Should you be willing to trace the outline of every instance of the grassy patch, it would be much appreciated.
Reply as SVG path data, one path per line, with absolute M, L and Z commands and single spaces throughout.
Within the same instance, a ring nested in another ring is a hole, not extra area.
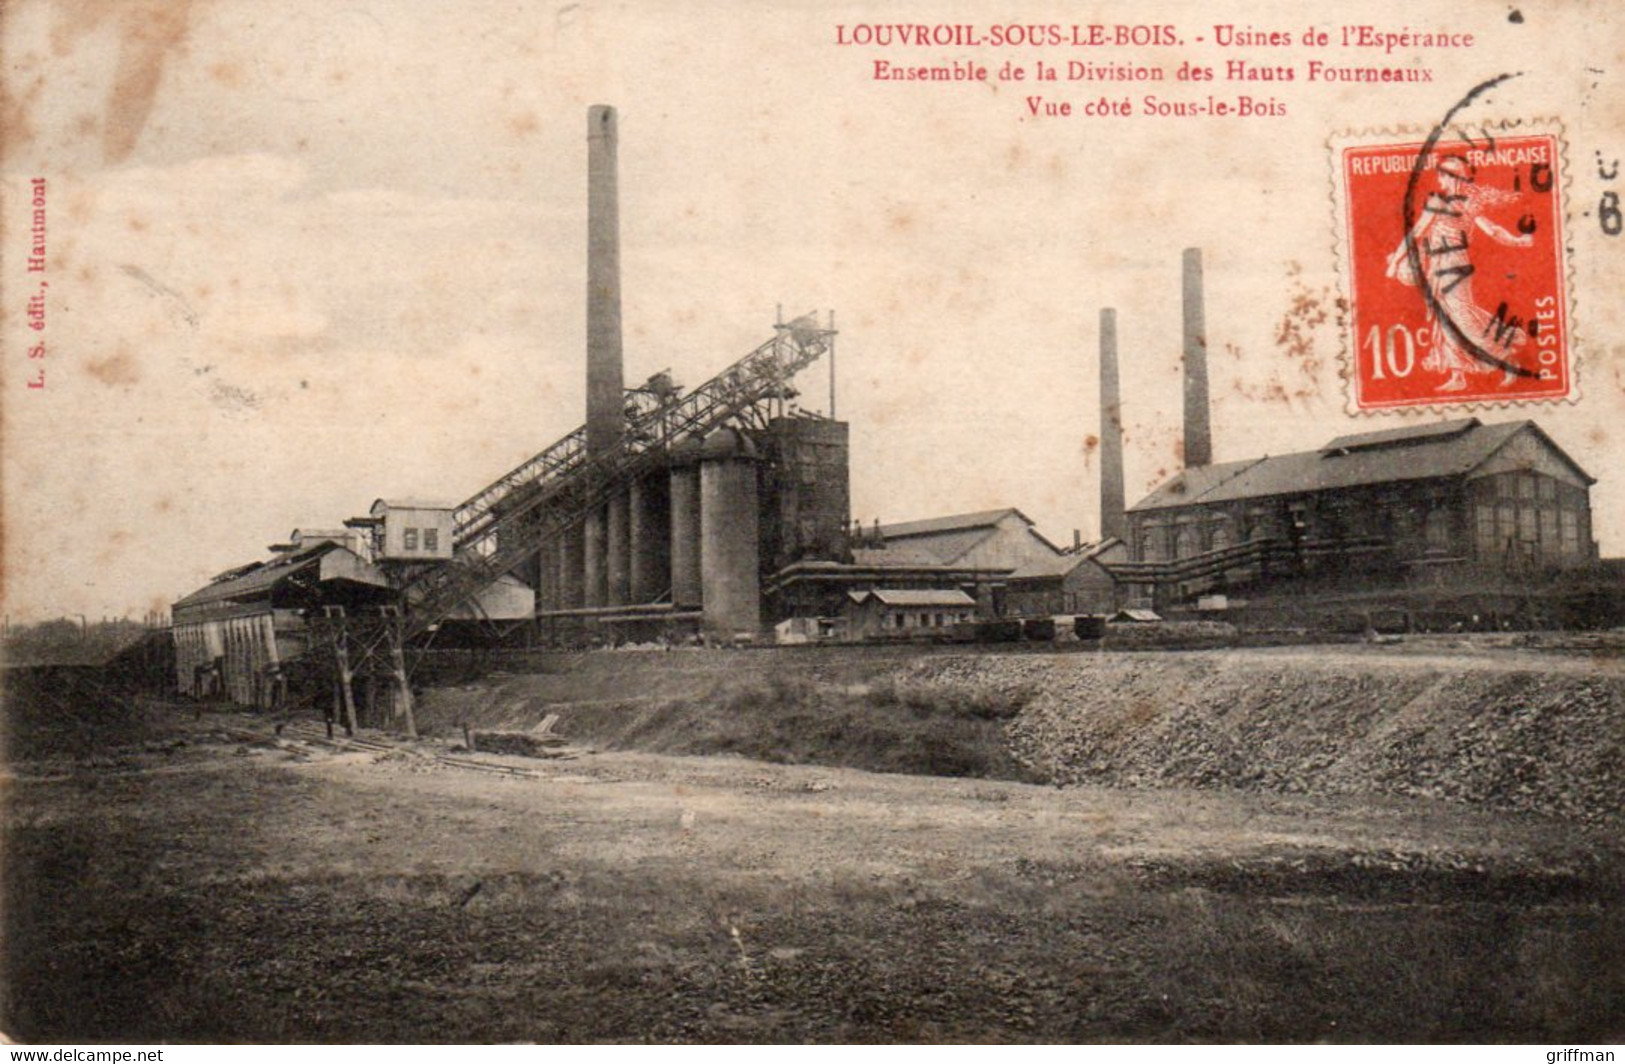
M 685 754 L 734 754 L 771 762 L 828 764 L 885 772 L 1002 779 L 1030 779 L 1008 753 L 1001 722 L 1019 713 L 1024 697 L 882 680 L 867 691 L 828 685 L 793 676 L 767 676 L 723 681 L 702 697 L 665 700 L 654 705 L 573 706 L 563 709 L 558 731 L 572 739 L 611 748 Z
M 0 682 L 0 748 L 9 762 L 92 756 L 173 737 L 177 732 L 174 714 L 154 700 L 118 689 L 104 670 L 93 666 L 45 666 L 4 669 Z
M 918 717 L 994 721 L 1014 718 L 1036 694 L 1036 688 L 1029 686 L 1009 690 L 905 680 L 889 675 L 871 686 L 866 700 L 879 709 L 902 708 Z

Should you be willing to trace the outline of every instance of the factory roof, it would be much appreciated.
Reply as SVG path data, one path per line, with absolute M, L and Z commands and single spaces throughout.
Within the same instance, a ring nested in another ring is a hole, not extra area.
M 313 544 L 315 541 L 328 539 L 342 541 L 352 537 L 353 533 L 343 528 L 296 528 L 289 533 L 289 542 L 302 541 Z
M 862 591 L 849 591 L 848 596 L 854 603 L 861 604 L 872 598 L 886 605 L 912 607 L 952 606 L 957 607 L 976 606 L 975 600 L 963 591 L 956 589 L 875 589 Z
M 882 525 L 880 531 L 885 538 L 890 539 L 971 530 L 992 527 L 1011 514 L 1018 516 L 1030 527 L 1035 523 L 1017 508 L 1005 508 Z
M 347 545 L 356 539 L 358 532 L 342 527 L 337 529 L 294 529 L 285 542 L 270 545 L 269 549 L 274 553 L 283 554 L 294 552 L 314 545 L 319 542 L 330 541 Z
M 876 548 L 853 548 L 852 553 L 854 564 L 877 567 L 901 567 L 940 566 L 945 564 L 933 553 L 915 545 L 899 543 Z
M 1085 546 L 1079 550 L 1060 555 L 1033 559 L 1011 573 L 1010 580 L 1037 579 L 1061 577 L 1071 573 L 1077 566 L 1094 559 L 1120 541 L 1114 537 L 1109 538 Z
M 1248 459 L 1186 468 L 1158 487 L 1129 510 L 1141 510 L 1163 508 L 1184 505 L 1198 501 L 1208 492 L 1263 459 Z
M 374 514 L 379 512 L 380 507 L 391 509 L 442 510 L 454 510 L 458 504 L 439 500 L 430 500 L 411 498 L 396 498 L 392 499 L 378 498 L 372 505 L 370 512 Z
M 1140 511 L 1285 495 L 1374 484 L 1462 476 L 1482 464 L 1511 439 L 1525 431 L 1532 432 L 1589 483 L 1595 481 L 1557 447 L 1535 423 L 1528 420 L 1487 425 L 1471 418 L 1430 425 L 1337 437 L 1322 449 L 1186 469 L 1130 509 Z
M 253 563 L 228 570 L 200 589 L 175 602 L 172 607 L 179 609 L 225 600 L 236 600 L 258 597 L 284 579 L 318 562 L 321 556 L 329 550 L 343 548 L 335 542 L 328 541 L 266 561 Z
M 376 569 L 354 552 L 334 541 L 324 541 L 308 547 L 227 571 L 204 586 L 174 603 L 172 610 L 181 611 L 224 602 L 252 602 L 271 597 L 277 588 L 286 582 L 299 581 L 304 587 L 330 580 L 346 581 L 382 588 L 388 588 L 388 582 Z M 328 555 L 336 552 L 340 556 L 329 562 L 324 562 Z
M 1366 433 L 1344 435 L 1333 439 L 1322 448 L 1323 452 L 1360 450 L 1408 443 L 1416 441 L 1435 441 L 1461 435 L 1480 425 L 1476 418 L 1464 418 L 1429 424 L 1406 426 Z

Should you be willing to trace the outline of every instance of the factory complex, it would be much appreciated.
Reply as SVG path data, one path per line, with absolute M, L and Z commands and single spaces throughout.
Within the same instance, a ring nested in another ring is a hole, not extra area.
M 1125 497 L 1115 312 L 1100 313 L 1100 536 L 1051 541 L 1018 506 L 886 523 L 853 519 L 849 424 L 834 418 L 835 316 L 814 313 L 776 322 L 767 340 L 702 385 L 686 390 L 664 372 L 632 388 L 623 380 L 616 111 L 600 105 L 588 113 L 587 406 L 585 424 L 463 501 L 383 497 L 333 527 L 298 529 L 261 559 L 228 571 L 172 605 L 177 689 L 270 708 L 296 697 L 327 698 L 351 725 L 382 697 L 411 730 L 411 657 L 427 648 L 475 644 L 582 647 L 630 643 L 748 645 L 890 640 L 975 641 L 1071 630 L 1072 619 L 1226 615 L 1243 606 L 1360 596 L 1389 605 L 1423 592 L 1440 601 L 1478 596 L 1459 613 L 1476 618 L 1493 589 L 1595 564 L 1588 475 L 1535 421 L 1468 418 L 1337 436 L 1299 453 L 1213 462 L 1201 251 L 1183 257 L 1183 468 L 1132 506 Z M 799 407 L 796 377 L 820 362 L 831 372 L 828 415 Z

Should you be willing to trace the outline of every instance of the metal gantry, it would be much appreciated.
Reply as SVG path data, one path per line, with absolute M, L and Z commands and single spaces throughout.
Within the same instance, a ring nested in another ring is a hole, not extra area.
M 405 611 L 402 635 L 405 642 L 420 636 L 474 596 L 580 522 L 633 479 L 658 468 L 672 445 L 685 438 L 698 438 L 730 423 L 754 420 L 767 405 L 785 400 L 791 378 L 834 349 L 835 329 L 820 327 L 812 314 L 775 326 L 774 336 L 709 381 L 684 395 L 668 384 L 628 392 L 627 424 L 621 447 L 605 455 L 588 455 L 583 427 L 479 491 L 455 510 L 455 557 L 449 564 L 416 570 L 401 586 Z

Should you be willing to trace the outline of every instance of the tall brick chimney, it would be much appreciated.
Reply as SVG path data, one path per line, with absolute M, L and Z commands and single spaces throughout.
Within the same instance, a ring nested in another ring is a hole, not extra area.
M 1187 467 L 1211 465 L 1212 458 L 1207 355 L 1207 339 L 1204 320 L 1202 258 L 1200 248 L 1187 248 L 1183 254 L 1183 304 L 1184 460 Z
M 1121 411 L 1115 309 L 1101 309 L 1099 329 L 1100 371 L 1100 525 L 1102 538 L 1127 539 Z
M 616 111 L 610 106 L 597 105 L 589 107 L 588 173 L 587 396 L 586 438 L 589 457 L 609 453 L 619 446 L 625 425 L 618 213 Z

